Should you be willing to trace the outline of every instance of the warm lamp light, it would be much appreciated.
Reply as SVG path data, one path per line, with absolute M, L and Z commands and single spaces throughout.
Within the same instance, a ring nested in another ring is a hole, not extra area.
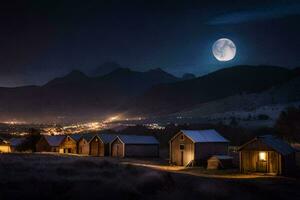
M 259 152 L 259 160 L 262 161 L 266 161 L 266 152 Z

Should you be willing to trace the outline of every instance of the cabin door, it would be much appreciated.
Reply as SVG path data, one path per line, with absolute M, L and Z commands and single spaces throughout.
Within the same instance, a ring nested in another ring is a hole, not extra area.
M 184 151 L 181 151 L 180 158 L 180 165 L 183 166 L 184 164 Z
M 91 144 L 91 155 L 94 156 L 98 156 L 99 148 L 99 146 L 98 141 L 92 141 Z
M 122 149 L 120 144 L 117 144 L 116 148 L 118 149 L 116 149 L 117 153 L 117 157 L 122 157 Z
M 115 157 L 122 157 L 122 149 L 120 145 L 121 144 L 114 144 L 112 150 L 112 156 Z

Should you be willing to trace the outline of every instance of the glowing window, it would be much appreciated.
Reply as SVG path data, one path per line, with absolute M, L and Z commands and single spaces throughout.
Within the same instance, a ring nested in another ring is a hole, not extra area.
M 259 152 L 259 160 L 262 161 L 266 161 L 267 158 L 265 157 L 267 156 L 266 152 Z

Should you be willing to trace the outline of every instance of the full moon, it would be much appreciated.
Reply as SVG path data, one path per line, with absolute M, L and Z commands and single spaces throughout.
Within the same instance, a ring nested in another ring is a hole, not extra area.
M 218 40 L 213 44 L 212 49 L 213 54 L 216 59 L 223 62 L 232 60 L 235 56 L 236 52 L 236 47 L 234 43 L 229 39 L 225 38 L 222 38 Z

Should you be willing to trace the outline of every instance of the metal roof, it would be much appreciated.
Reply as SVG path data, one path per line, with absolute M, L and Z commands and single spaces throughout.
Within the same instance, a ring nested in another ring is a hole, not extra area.
M 265 135 L 257 137 L 257 139 L 262 141 L 265 144 L 279 153 L 283 155 L 287 155 L 291 153 L 295 152 L 295 149 L 290 146 L 289 144 L 282 140 L 272 135 Z
M 45 135 L 44 137 L 50 146 L 59 146 L 63 140 L 66 136 L 64 135 L 59 135 L 51 136 Z
M 232 156 L 224 155 L 215 155 L 213 156 L 212 156 L 208 159 L 216 158 L 220 160 L 234 159 L 233 158 Z
M 154 136 L 150 136 L 134 135 L 118 135 L 119 139 L 125 144 L 159 144 L 159 143 L 155 137 Z
M 102 143 L 109 143 L 113 141 L 117 136 L 118 135 L 110 134 L 100 133 L 96 135 L 104 142 Z
M 182 134 L 183 133 L 196 143 L 217 142 L 230 142 L 222 136 L 216 131 L 212 129 L 208 129 L 210 130 L 181 130 Z
M 69 134 L 71 135 L 67 135 L 77 142 L 80 140 L 83 135 L 84 134 Z
M 86 140 L 87 142 L 91 142 L 89 141 L 97 134 L 91 133 L 84 133 L 86 134 L 82 134 L 80 140 L 82 138 Z
M 9 141 L 12 147 L 13 146 L 15 147 L 21 144 L 25 139 L 26 138 L 11 138 Z

